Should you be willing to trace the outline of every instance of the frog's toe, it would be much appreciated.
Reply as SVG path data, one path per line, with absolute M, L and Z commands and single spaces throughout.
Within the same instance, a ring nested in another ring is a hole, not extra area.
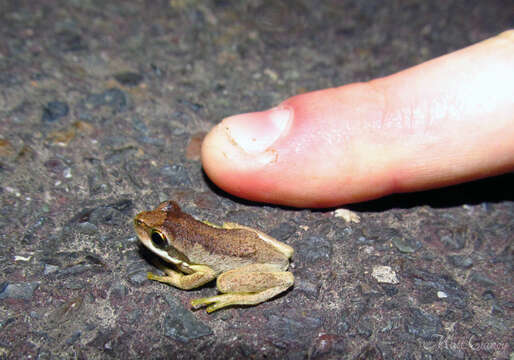
M 197 308 L 209 305 L 206 310 L 209 313 L 234 304 L 233 297 L 229 295 L 219 295 L 217 296 L 195 299 L 191 301 L 192 308 Z
M 209 303 L 205 301 L 209 298 L 196 298 L 198 299 L 193 299 L 191 302 L 191 306 L 196 309 L 197 308 L 201 307 L 208 304 Z
M 193 299 L 190 304 L 194 307 L 192 308 L 198 308 L 203 306 L 208 305 L 212 303 L 217 301 L 218 296 L 213 296 L 215 297 L 210 297 Z
M 207 307 L 206 309 L 207 313 L 210 313 L 220 309 L 227 306 L 231 305 L 232 304 L 227 304 L 219 303 L 220 302 L 216 303 Z
M 150 272 L 148 272 L 147 275 L 147 277 L 149 280 L 153 280 L 160 281 L 163 277 Z

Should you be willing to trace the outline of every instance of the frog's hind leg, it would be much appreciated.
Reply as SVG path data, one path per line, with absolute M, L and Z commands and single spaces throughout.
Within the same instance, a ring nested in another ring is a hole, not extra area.
M 276 266 L 268 264 L 254 264 L 228 271 L 220 275 L 217 280 L 217 286 L 219 291 L 224 294 L 211 297 L 192 300 L 193 307 L 198 307 L 208 305 L 207 312 L 212 312 L 227 306 L 234 305 L 255 305 L 263 302 L 285 291 L 293 285 L 294 281 L 294 277 L 292 273 L 286 271 L 282 271 Z

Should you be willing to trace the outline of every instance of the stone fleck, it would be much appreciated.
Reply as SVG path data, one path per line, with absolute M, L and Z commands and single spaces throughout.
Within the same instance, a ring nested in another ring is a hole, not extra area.
M 135 86 L 139 85 L 142 81 L 143 80 L 143 76 L 141 74 L 133 72 L 119 72 L 121 73 L 114 74 L 114 78 L 121 84 L 127 86 Z
M 396 273 L 391 267 L 387 266 L 374 266 L 372 271 L 372 275 L 370 275 L 378 281 L 380 283 L 397 284 L 399 283 Z
M 39 282 L 22 282 L 20 283 L 10 283 L 0 286 L 1 289 L 0 294 L 0 299 L 12 298 L 15 299 L 29 300 L 32 298 L 34 291 L 39 287 Z
M 68 115 L 69 111 L 69 107 L 67 103 L 60 101 L 52 101 L 47 103 L 43 110 L 42 118 L 41 118 L 43 122 L 54 122 L 59 119 Z

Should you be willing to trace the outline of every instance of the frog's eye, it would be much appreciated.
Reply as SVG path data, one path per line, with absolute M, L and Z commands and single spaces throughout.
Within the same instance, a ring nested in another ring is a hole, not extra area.
M 156 248 L 163 249 L 164 249 L 167 247 L 167 243 L 166 239 L 163 234 L 159 232 L 154 230 L 151 235 L 151 240 L 153 244 Z

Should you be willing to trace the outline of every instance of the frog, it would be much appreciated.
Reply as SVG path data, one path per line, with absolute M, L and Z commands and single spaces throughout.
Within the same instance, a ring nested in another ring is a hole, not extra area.
M 134 219 L 135 231 L 142 245 L 163 260 L 164 265 L 159 266 L 165 275 L 157 275 L 151 272 L 147 273 L 148 279 L 168 284 L 180 289 L 189 290 L 198 288 L 214 280 L 219 294 L 214 296 L 194 299 L 190 302 L 193 309 L 205 307 L 208 313 L 230 306 L 239 305 L 258 305 L 286 291 L 294 285 L 294 276 L 288 269 L 294 251 L 292 247 L 259 230 L 232 222 L 226 222 L 221 225 L 217 225 L 208 221 L 199 220 L 181 210 L 180 206 L 175 201 L 169 200 L 161 203 L 153 210 L 140 212 Z

